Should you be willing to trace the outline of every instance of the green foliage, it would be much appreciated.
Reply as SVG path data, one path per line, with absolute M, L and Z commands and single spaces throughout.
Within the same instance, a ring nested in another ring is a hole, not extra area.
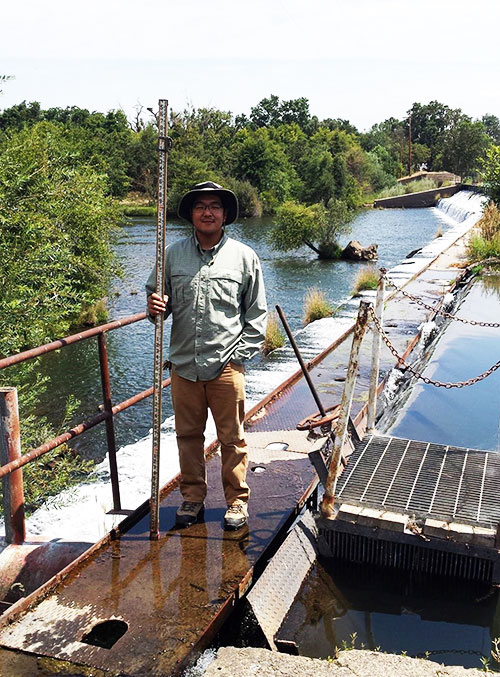
M 342 251 L 336 239 L 342 234 L 349 232 L 351 221 L 354 215 L 354 211 L 349 209 L 345 202 L 331 198 L 327 207 L 320 203 L 309 206 L 291 201 L 288 201 L 281 205 L 277 211 L 276 220 L 272 228 L 270 236 L 272 246 L 278 250 L 287 251 L 299 248 L 305 245 L 317 253 L 320 258 L 332 259 L 340 257 Z
M 500 207 L 500 145 L 492 145 L 486 152 L 481 164 L 482 178 L 487 195 Z
M 266 333 L 264 342 L 262 348 L 262 352 L 266 355 L 276 349 L 284 346 L 285 342 L 285 336 L 281 330 L 277 313 L 273 311 L 272 313 L 268 313 L 267 318 Z
M 62 490 L 85 481 L 93 481 L 92 471 L 95 465 L 93 461 L 85 460 L 78 456 L 71 448 L 64 444 L 23 467 L 24 497 L 26 515 L 32 514 L 48 497 L 58 495 Z M 40 394 L 48 385 L 47 377 L 40 377 L 37 362 L 30 362 L 0 372 L 0 384 L 18 388 L 18 394 L 21 438 L 21 450 L 23 454 L 39 446 L 62 431 L 67 425 L 78 404 L 74 398 L 70 398 L 57 429 L 49 425 L 46 418 L 35 413 Z M 0 484 L 0 515 L 2 512 L 2 489 Z
M 76 107 L 42 109 L 38 102 L 22 103 L 5 110 L 0 115 L 0 130 L 19 131 L 42 122 L 49 122 L 58 127 L 67 139 L 69 148 L 84 162 L 99 173 L 107 175 L 107 187 L 112 194 L 119 197 L 125 195 L 129 188 L 130 182 L 127 172 L 129 149 L 132 134 L 123 111 L 110 111 L 104 114 Z
M 317 320 L 332 316 L 334 312 L 334 308 L 326 296 L 326 293 L 316 287 L 308 289 L 304 298 L 303 313 L 303 323 L 306 325 Z
M 103 301 L 111 276 L 117 270 L 110 242 L 120 213 L 106 193 L 106 178 L 82 162 L 63 127 L 59 123 L 40 122 L 3 136 L 0 142 L 0 283 L 0 356 L 12 354 L 68 334 L 71 327 L 83 321 L 94 322 L 102 320 L 106 312 Z M 35 414 L 38 399 L 49 384 L 36 373 L 35 365 L 29 363 L 0 372 L 0 385 L 18 387 L 23 451 L 38 446 L 56 434 L 44 417 Z M 74 456 L 67 447 L 61 447 L 25 470 L 27 505 L 33 509 L 41 502 L 43 492 L 54 493 L 88 473 L 91 465 Z M 67 413 L 71 414 L 72 402 Z
M 479 261 L 483 261 L 490 258 L 500 258 L 500 211 L 494 203 L 489 203 L 486 208 L 482 217 L 476 226 L 476 230 L 470 238 L 467 249 L 467 254 L 470 261 L 474 262 Z
M 119 214 L 111 199 L 105 195 L 106 179 L 80 162 L 73 151 L 63 130 L 51 123 L 43 122 L 13 134 L 0 145 L 0 249 L 3 254 L 0 260 L 0 282 L 3 292 L 0 298 L 0 356 L 45 342 L 57 335 L 64 335 L 77 320 L 82 309 L 92 305 L 106 294 L 108 282 L 116 268 L 110 242 Z
M 439 159 L 439 167 L 455 173 L 463 178 L 470 177 L 476 174 L 480 159 L 483 155 L 489 143 L 489 138 L 486 134 L 483 123 L 479 121 L 473 122 L 466 116 L 462 115 L 443 135 L 441 142 L 441 149 Z
M 382 190 L 378 195 L 379 198 L 391 197 L 434 189 L 438 188 L 438 182 L 431 178 L 424 178 L 413 181 L 409 181 L 406 183 L 398 183 Z

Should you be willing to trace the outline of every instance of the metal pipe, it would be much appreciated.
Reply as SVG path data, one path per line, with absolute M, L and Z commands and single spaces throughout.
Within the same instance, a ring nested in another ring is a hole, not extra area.
M 0 359 L 0 370 L 2 369 L 59 349 L 63 347 L 100 334 L 104 332 L 122 327 L 142 320 L 147 317 L 147 313 L 143 312 L 134 315 L 86 330 L 80 333 L 63 338 L 23 352 L 12 356 Z
M 373 433 L 375 427 L 375 423 L 379 374 L 380 355 L 381 345 L 381 336 L 373 323 L 372 336 L 372 358 L 368 399 L 367 420 L 367 433 Z M 385 291 L 385 279 L 386 269 L 381 267 L 377 290 L 375 313 L 381 325 L 383 324 L 383 311 Z
M 276 309 L 285 330 L 289 339 L 298 361 L 305 379 L 306 379 L 307 383 L 322 417 L 326 417 L 326 413 L 317 392 L 313 383 L 306 365 L 304 362 L 289 326 L 280 305 L 276 305 Z
M 340 414 L 337 422 L 335 440 L 325 490 L 321 504 L 321 514 L 325 519 L 334 519 L 334 509 L 335 491 L 342 455 L 342 451 L 345 441 L 353 396 L 359 364 L 359 354 L 363 337 L 368 323 L 368 312 L 370 305 L 367 301 L 361 301 L 354 332 L 348 368 L 341 403 Z
M 18 405 L 17 389 L 13 387 L 1 387 L 0 392 L 0 460 L 2 464 L 14 461 L 21 457 L 21 450 Z M 7 543 L 22 544 L 25 539 L 25 515 L 24 506 L 23 475 L 22 470 L 18 469 L 2 480 L 4 514 L 6 538 Z
M 112 415 L 108 412 L 103 412 L 74 427 L 69 431 L 58 436 L 38 447 L 24 454 L 18 459 L 16 459 L 0 467 L 0 478 L 1 478 L 23 466 L 33 460 L 42 456 L 55 448 L 94 427 Z M 126 409 L 144 399 L 152 395 L 153 389 L 152 387 L 112 407 L 112 413 L 113 415 Z M 162 388 L 170 384 L 170 378 L 166 378 L 162 383 Z
M 106 431 L 107 445 L 110 469 L 110 476 L 112 488 L 113 502 L 113 508 L 116 512 L 121 510 L 121 506 L 119 482 L 116 454 L 116 443 L 114 429 L 114 422 L 112 409 L 111 390 L 109 372 L 109 365 L 107 353 L 106 335 L 104 332 L 98 335 L 98 340 L 99 358 L 101 381 L 103 396 L 103 409 L 110 415 L 105 419 Z

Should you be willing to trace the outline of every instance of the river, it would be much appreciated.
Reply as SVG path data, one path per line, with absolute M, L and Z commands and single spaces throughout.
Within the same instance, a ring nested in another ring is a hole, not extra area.
M 254 248 L 261 259 L 269 308 L 280 303 L 295 334 L 301 329 L 303 298 L 308 288 L 317 287 L 323 290 L 334 306 L 340 305 L 349 298 L 356 275 L 363 264 L 341 261 L 322 261 L 308 248 L 286 253 L 273 251 L 267 242 L 272 219 L 247 219 L 229 227 L 229 234 Z M 444 231 L 455 222 L 444 209 L 410 209 L 406 210 L 366 210 L 353 221 L 351 234 L 342 243 L 355 238 L 365 245 L 375 242 L 379 244 L 379 259 L 376 266 L 393 267 L 410 252 L 421 247 L 434 237 L 439 230 Z M 94 414 L 101 400 L 98 361 L 95 341 L 88 341 L 47 356 L 42 363 L 43 372 L 51 379 L 50 396 L 41 404 L 40 411 L 56 422 L 68 395 L 72 394 L 82 402 L 74 417 L 76 421 Z M 115 319 L 143 311 L 145 307 L 144 284 L 154 262 L 155 224 L 154 219 L 132 219 L 123 225 L 116 250 L 124 272 L 123 279 L 115 279 L 108 301 L 110 319 Z M 118 402 L 150 386 L 152 382 L 153 325 L 146 321 L 108 334 L 108 345 L 113 401 Z M 248 365 L 248 400 L 254 403 L 273 387 L 298 366 L 288 352 L 280 351 L 266 359 L 258 358 Z M 119 446 L 129 444 L 147 434 L 151 425 L 151 399 L 127 410 L 115 417 L 117 442 Z M 101 426 L 76 440 L 74 446 L 83 456 L 101 460 L 106 452 L 104 430 Z M 324 325 L 317 323 L 302 333 L 302 348 L 312 355 L 332 341 Z M 167 226 L 167 241 L 172 241 L 190 234 L 192 227 L 172 220 Z M 167 392 L 163 400 L 166 419 L 173 413 Z M 351 309 L 343 308 L 338 315 L 351 315 Z M 263 369 L 267 374 L 264 380 L 260 375 Z
M 348 302 L 355 278 L 362 264 L 339 261 L 320 261 L 306 248 L 286 254 L 275 252 L 267 245 L 271 219 L 249 219 L 230 227 L 230 234 L 253 247 L 261 258 L 269 306 L 279 303 L 283 308 L 305 358 L 309 359 L 325 348 L 351 324 L 355 307 Z M 116 519 L 106 515 L 111 501 L 104 426 L 99 426 L 76 440 L 75 447 L 82 455 L 102 461 L 89 483 L 75 487 L 51 499 L 31 516 L 28 523 L 28 533 L 49 539 L 55 537 L 73 539 L 75 522 L 79 524 L 79 539 L 93 542 L 107 533 Z M 405 258 L 408 253 L 425 245 L 439 233 L 452 233 L 469 211 L 481 210 L 477 199 L 469 200 L 470 194 L 464 192 L 440 203 L 439 208 L 399 210 L 368 210 L 360 214 L 354 222 L 349 239 L 357 239 L 364 245 L 376 242 L 379 246 L 379 266 L 390 268 Z M 68 395 L 72 394 L 82 401 L 74 420 L 81 420 L 95 413 L 101 401 L 99 370 L 95 341 L 86 341 L 45 356 L 41 364 L 42 372 L 51 378 L 50 394 L 40 406 L 40 412 L 57 421 Z M 123 508 L 134 509 L 150 494 L 151 420 L 151 398 L 115 416 L 120 486 Z M 116 247 L 124 272 L 123 278 L 115 280 L 109 298 L 110 318 L 114 319 L 142 311 L 145 303 L 144 284 L 154 260 L 155 222 L 151 219 L 134 219 L 124 224 Z M 113 401 L 118 402 L 150 386 L 152 379 L 153 324 L 145 321 L 107 334 Z M 247 367 L 247 409 L 296 371 L 298 366 L 290 347 L 286 346 L 266 357 L 258 356 Z M 179 471 L 169 389 L 165 390 L 160 479 L 163 484 Z M 315 286 L 323 290 L 335 306 L 341 306 L 337 315 L 301 328 L 303 296 L 307 289 Z M 191 227 L 177 222 L 169 222 L 167 237 L 169 241 L 188 235 Z M 215 437 L 213 422 L 208 420 L 207 441 Z M 80 520 L 84 508 L 87 520 Z

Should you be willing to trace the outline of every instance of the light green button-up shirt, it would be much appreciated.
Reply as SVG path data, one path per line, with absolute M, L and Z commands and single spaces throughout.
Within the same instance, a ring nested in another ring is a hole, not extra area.
M 266 304 L 263 278 L 258 257 L 250 247 L 229 237 L 224 233 L 222 239 L 212 250 L 202 251 L 195 236 L 176 241 L 166 248 L 165 259 L 165 293 L 169 298 L 165 317 L 172 315 L 172 326 L 170 344 L 170 360 L 177 373 L 188 380 L 210 380 L 218 376 L 229 361 L 241 364 L 255 355 L 259 350 L 265 337 L 266 315 Z M 155 291 L 155 270 L 148 277 L 146 288 L 148 295 Z

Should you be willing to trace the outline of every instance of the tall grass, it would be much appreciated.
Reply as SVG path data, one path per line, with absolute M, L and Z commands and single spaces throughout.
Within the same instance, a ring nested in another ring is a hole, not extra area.
M 467 255 L 471 262 L 481 261 L 490 258 L 500 258 L 500 212 L 493 202 L 490 202 L 485 209 L 482 218 L 479 220 L 474 233 L 470 238 L 467 249 Z
M 306 293 L 304 298 L 303 315 L 303 323 L 306 325 L 316 320 L 331 316 L 334 312 L 334 308 L 323 291 L 315 287 L 309 289 Z
M 276 349 L 284 346 L 285 342 L 285 336 L 281 330 L 277 313 L 274 311 L 269 313 L 267 317 L 266 333 L 264 342 L 262 348 L 262 352 L 266 355 Z
M 373 290 L 377 289 L 380 273 L 374 265 L 368 265 L 361 269 L 355 278 L 353 294 L 358 294 L 364 290 Z

